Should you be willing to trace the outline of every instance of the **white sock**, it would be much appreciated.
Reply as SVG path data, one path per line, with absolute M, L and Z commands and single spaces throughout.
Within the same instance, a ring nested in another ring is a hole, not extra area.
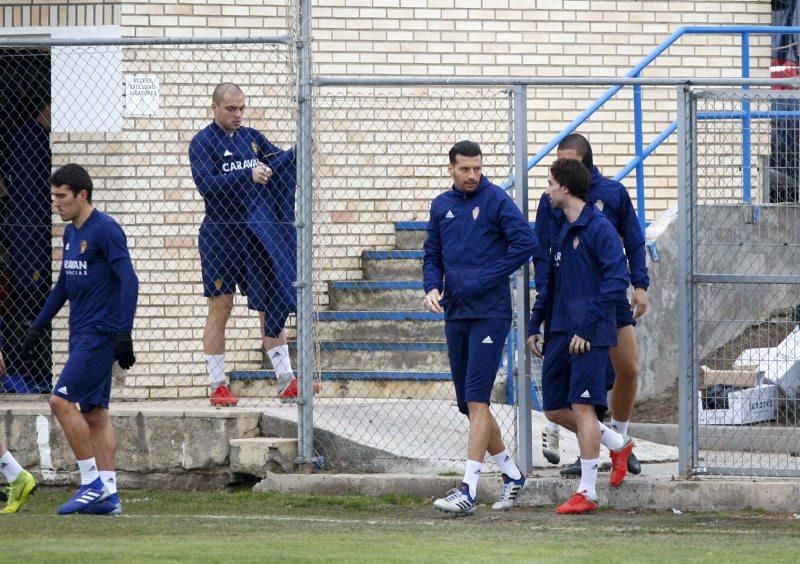
M 94 456 L 92 458 L 84 460 L 78 460 L 77 463 L 80 471 L 81 479 L 81 485 L 88 485 L 100 477 Z
M 21 466 L 13 456 L 10 451 L 7 451 L 0 459 L 0 471 L 9 483 L 13 482 L 23 470 Z
M 558 424 L 551 421 L 548 421 L 546 425 L 546 429 L 553 432 L 559 432 L 560 428 Z
M 283 385 L 289 381 L 294 376 L 290 359 L 288 345 L 284 344 L 285 345 L 279 345 L 266 352 L 269 357 L 276 374 L 279 384 Z
M 225 355 L 224 354 L 212 355 L 205 355 L 210 383 L 212 391 L 226 383 L 225 370 Z
M 469 493 L 473 500 L 476 499 L 477 486 L 482 467 L 482 462 L 470 460 L 467 460 L 466 465 L 466 469 L 463 481 L 465 483 L 469 486 Z
M 581 471 L 582 471 L 580 483 L 578 491 L 585 491 L 588 496 L 594 500 L 597 500 L 596 485 L 599 463 L 599 458 L 591 459 L 585 459 L 581 458 Z
M 600 439 L 601 444 L 605 446 L 610 450 L 618 450 L 624 445 L 625 441 L 624 437 L 601 422 L 599 422 L 600 430 L 601 434 Z
M 104 485 L 111 495 L 117 493 L 116 471 L 100 471 L 99 473 L 102 481 Z
M 492 456 L 502 473 L 506 474 L 511 480 L 517 480 L 521 477 L 521 473 L 517 465 L 507 449 L 499 453 Z
M 627 439 L 627 430 L 629 421 L 618 421 L 612 418 L 611 421 L 611 428 L 615 431 L 620 434 Z

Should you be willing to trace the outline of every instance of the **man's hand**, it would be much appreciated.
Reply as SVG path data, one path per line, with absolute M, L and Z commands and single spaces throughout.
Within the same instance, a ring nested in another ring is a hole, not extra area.
M 23 359 L 29 362 L 32 362 L 36 360 L 35 349 L 45 334 L 45 330 L 37 327 L 30 327 L 25 336 L 22 343 L 22 353 Z
M 577 335 L 574 335 L 570 342 L 569 347 L 569 354 L 581 354 L 590 351 L 590 342 L 582 338 Z
M 633 316 L 635 319 L 640 317 L 646 313 L 648 305 L 648 297 L 644 288 L 635 288 L 632 297 L 631 308 L 633 312 Z
M 258 184 L 262 184 L 263 185 L 267 183 L 271 177 L 273 173 L 271 169 L 265 165 L 260 164 L 252 170 L 253 181 Z
M 133 348 L 132 338 L 130 332 L 119 332 L 117 336 L 117 340 L 114 353 L 114 359 L 119 362 L 120 367 L 127 370 L 133 366 L 136 360 Z
M 541 333 L 537 333 L 530 336 L 527 341 L 528 346 L 531 351 L 536 357 L 541 358 L 543 357 L 543 351 L 544 339 Z
M 440 302 L 442 295 L 438 289 L 432 289 L 426 296 L 424 302 L 425 308 L 429 311 L 433 313 L 442 313 L 444 311 L 439 302 Z

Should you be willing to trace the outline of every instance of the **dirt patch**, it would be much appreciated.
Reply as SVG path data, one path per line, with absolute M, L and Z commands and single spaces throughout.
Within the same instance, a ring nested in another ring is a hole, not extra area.
M 794 308 L 776 311 L 767 321 L 750 325 L 739 335 L 724 345 L 716 349 L 700 360 L 699 364 L 718 370 L 725 370 L 733 368 L 733 364 L 743 351 L 747 349 L 778 346 L 794 329 L 798 322 L 798 315 Z M 634 409 L 632 420 L 643 423 L 678 423 L 678 389 L 677 384 L 657 396 L 637 403 Z M 788 415 L 782 413 L 781 419 L 786 423 L 797 419 L 794 414 Z

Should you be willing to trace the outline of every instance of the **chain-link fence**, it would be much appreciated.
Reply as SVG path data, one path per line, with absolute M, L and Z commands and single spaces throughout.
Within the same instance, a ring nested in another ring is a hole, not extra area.
M 689 282 L 684 334 L 689 336 L 692 400 L 689 406 L 692 426 L 684 436 L 693 472 L 717 474 L 800 475 L 797 453 L 800 398 L 800 335 L 797 305 L 800 301 L 797 270 L 800 239 L 800 207 L 797 202 L 798 136 L 797 91 L 731 90 L 690 92 L 687 109 L 688 131 L 684 169 L 691 193 L 687 195 Z
M 457 410 L 445 341 L 443 316 L 426 312 L 422 303 L 422 249 L 430 204 L 434 197 L 450 188 L 453 180 L 447 175 L 448 151 L 454 143 L 466 137 L 481 144 L 485 174 L 499 184 L 509 175 L 512 155 L 509 93 L 502 89 L 431 88 L 322 89 L 315 97 L 315 131 L 317 146 L 314 209 L 315 221 L 314 274 L 316 313 L 314 333 L 323 388 L 314 400 L 316 430 L 335 432 L 336 436 L 317 435 L 319 453 L 330 460 L 338 459 L 342 441 L 360 445 L 350 452 L 350 463 L 364 467 L 402 464 L 403 459 L 427 460 L 439 468 L 463 459 L 468 422 Z M 499 422 L 513 447 L 514 414 L 506 399 L 507 371 L 502 366 L 493 391 Z
M 144 43 L 6 48 L 0 52 L 2 119 L 0 154 L 4 194 L 1 226 L 3 350 L 8 366 L 2 381 L 5 392 L 48 392 L 67 358 L 67 311 L 55 318 L 50 334 L 29 360 L 21 355 L 21 339 L 41 309 L 63 255 L 64 222 L 51 219 L 49 174 L 69 161 L 84 165 L 94 181 L 93 205 L 115 218 L 124 230 L 141 285 L 134 333 L 138 363 L 130 372 L 114 372 L 114 399 L 207 397 L 210 374 L 231 375 L 233 393 L 274 402 L 279 391 L 273 371 L 266 380 L 258 379 L 258 368 L 274 364 L 262 350 L 262 342 L 273 349 L 280 344 L 280 333 L 295 307 L 295 157 L 291 147 L 295 144 L 296 78 L 289 38 L 270 40 Z M 241 88 L 223 88 L 211 99 L 219 83 L 234 83 Z M 267 312 L 264 323 L 247 307 Z M 274 360 L 284 373 L 287 364 Z

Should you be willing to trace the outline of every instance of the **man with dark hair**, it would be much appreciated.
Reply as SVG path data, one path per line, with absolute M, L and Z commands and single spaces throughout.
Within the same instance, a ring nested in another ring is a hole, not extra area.
M 122 509 L 116 487 L 115 457 L 116 439 L 108 410 L 110 397 L 113 364 L 116 360 L 122 369 L 129 369 L 136 362 L 131 335 L 138 296 L 138 279 L 133 267 L 124 233 L 115 220 L 92 206 L 93 183 L 86 169 L 76 164 L 67 164 L 56 171 L 49 179 L 54 206 L 63 221 L 68 221 L 63 238 L 63 259 L 58 279 L 43 308 L 33 323 L 23 342 L 23 353 L 30 357 L 52 319 L 69 299 L 69 357 L 55 385 L 50 401 L 51 410 L 61 425 L 79 467 L 81 484 L 75 495 L 58 509 L 59 514 L 81 513 L 111 515 L 121 514 Z
M 462 484 L 434 503 L 437 509 L 456 514 L 474 514 L 478 480 L 487 449 L 502 473 L 503 485 L 499 499 L 492 509 L 504 510 L 512 508 L 526 484 L 526 479 L 504 445 L 500 429 L 489 409 L 491 393 L 506 336 L 511 325 L 511 300 L 508 277 L 538 252 L 535 237 L 528 223 L 509 196 L 482 174 L 482 158 L 480 147 L 472 141 L 460 141 L 450 151 L 449 172 L 453 179 L 452 189 L 433 199 L 424 250 L 423 271 L 426 309 L 434 313 L 445 313 L 445 332 L 458 409 L 470 419 L 466 470 Z
M 535 356 L 544 356 L 542 375 L 543 408 L 548 419 L 577 433 L 582 465 L 581 483 L 576 493 L 555 511 L 560 514 L 587 513 L 597 508 L 596 482 L 600 443 L 610 448 L 612 460 L 611 486 L 619 486 L 627 472 L 627 460 L 633 448 L 633 442 L 599 422 L 598 415 L 606 410 L 606 369 L 608 361 L 608 348 L 616 344 L 615 307 L 627 289 L 628 279 L 625 259 L 618 235 L 604 215 L 586 201 L 590 181 L 587 169 L 578 161 L 562 158 L 551 165 L 547 191 L 552 207 L 564 212 L 555 223 L 546 261 L 548 276 L 539 287 L 528 328 L 528 344 Z M 545 337 L 543 341 L 539 330 L 544 321 Z
M 258 311 L 261 321 L 262 346 L 276 373 L 278 386 L 277 395 L 281 400 L 290 400 L 298 396 L 298 383 L 292 369 L 284 327 L 289 314 L 296 310 L 296 236 L 294 211 L 296 179 L 295 149 L 284 150 L 276 146 L 257 130 L 242 126 L 246 98 L 238 85 L 223 82 L 215 88 L 212 97 L 213 122 L 194 136 L 189 147 L 189 157 L 194 181 L 204 201 L 206 215 L 200 228 L 199 245 L 204 294 L 208 299 L 208 314 L 204 328 L 203 345 L 211 388 L 210 401 L 212 406 L 235 406 L 239 400 L 230 390 L 225 373 L 225 332 L 237 286 L 247 297 L 249 309 Z
M 580 134 L 571 134 L 564 138 L 557 148 L 557 157 L 575 160 L 584 164 L 590 173 L 590 185 L 586 200 L 606 216 L 622 239 L 628 265 L 630 283 L 634 288 L 630 304 L 626 296 L 622 296 L 616 306 L 617 344 L 610 348 L 611 364 L 608 368 L 607 380 L 609 388 L 613 385 L 611 396 L 611 427 L 627 438 L 627 429 L 636 397 L 639 372 L 638 347 L 634 330 L 635 320 L 646 312 L 648 303 L 646 292 L 649 284 L 645 253 L 645 240 L 630 198 L 627 191 L 621 183 L 603 176 L 593 162 L 592 148 L 588 140 Z M 538 239 L 543 249 L 547 250 L 556 234 L 553 226 L 563 214 L 560 210 L 551 205 L 548 194 L 543 194 L 537 210 L 535 228 Z M 550 423 L 542 434 L 543 453 L 550 462 L 556 464 L 560 461 L 558 425 Z M 561 471 L 562 475 L 580 475 L 581 465 L 579 460 Z M 633 454 L 629 459 L 629 471 L 635 475 L 641 472 L 638 460 Z M 538 288 L 547 276 L 545 266 L 536 270 L 535 279 Z

